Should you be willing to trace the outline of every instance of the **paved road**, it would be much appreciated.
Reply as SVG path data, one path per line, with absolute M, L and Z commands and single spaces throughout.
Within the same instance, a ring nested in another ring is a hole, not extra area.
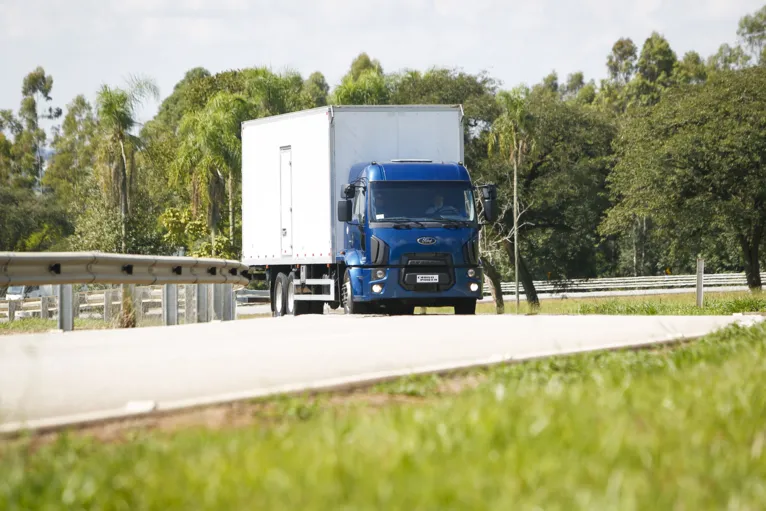
M 345 383 L 377 377 L 472 364 L 512 357 L 519 358 L 671 339 L 678 336 L 697 336 L 737 321 L 753 322 L 764 318 L 745 317 L 471 316 L 359 317 L 327 315 L 243 320 L 231 322 L 122 330 L 37 334 L 0 337 L 0 429 L 15 429 L 22 420 L 32 427 L 123 413 L 141 401 L 155 401 L 159 409 L 261 395 L 292 389 Z

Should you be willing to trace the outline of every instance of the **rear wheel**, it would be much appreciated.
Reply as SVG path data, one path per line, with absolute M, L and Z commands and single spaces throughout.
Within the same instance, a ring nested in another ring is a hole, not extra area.
M 287 303 L 287 276 L 283 273 L 278 273 L 276 277 L 272 299 L 272 308 L 274 317 L 280 317 L 285 315 Z
M 456 315 L 475 315 L 476 309 L 476 299 L 471 299 L 462 301 L 455 305 L 454 309 Z

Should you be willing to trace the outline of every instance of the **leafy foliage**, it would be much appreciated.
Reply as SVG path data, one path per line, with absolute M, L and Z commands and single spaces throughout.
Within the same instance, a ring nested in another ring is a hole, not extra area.
M 692 271 L 697 254 L 703 252 L 710 271 L 754 271 L 763 257 L 760 215 L 764 207 L 755 199 L 764 189 L 759 156 L 762 127 L 755 67 L 763 64 L 766 7 L 740 19 L 735 46 L 724 45 L 706 58 L 692 50 L 679 57 L 663 35 L 655 31 L 637 45 L 631 38 L 619 38 L 605 57 L 607 78 L 597 83 L 576 71 L 561 79 L 555 69 L 532 86 L 506 87 L 485 72 L 474 74 L 451 68 L 385 70 L 379 60 L 364 52 L 355 57 L 339 83 L 330 84 L 319 70 L 305 78 L 291 69 L 278 73 L 264 66 L 212 72 L 200 67 L 190 68 L 163 101 L 155 117 L 141 125 L 135 114 L 142 101 L 158 94 L 152 80 L 135 76 L 123 86 L 102 85 L 92 106 L 81 95 L 72 99 L 63 113 L 55 101 L 54 78 L 38 67 L 22 80 L 20 109 L 0 111 L 0 190 L 4 206 L 0 212 L 0 250 L 69 248 L 150 253 L 184 253 L 239 257 L 241 250 L 240 123 L 247 119 L 276 115 L 328 104 L 461 104 L 464 108 L 465 163 L 477 183 L 496 182 L 500 187 L 502 219 L 483 235 L 484 258 L 506 279 L 513 270 L 511 187 L 514 162 L 519 176 L 520 217 L 519 266 L 529 285 L 533 280 Z M 40 126 L 43 119 L 56 123 L 49 136 Z

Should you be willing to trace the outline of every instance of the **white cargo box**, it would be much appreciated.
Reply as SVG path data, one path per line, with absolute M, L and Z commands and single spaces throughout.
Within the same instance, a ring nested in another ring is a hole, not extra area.
M 463 162 L 462 106 L 414 105 L 410 106 L 347 106 L 323 107 L 294 113 L 247 121 L 242 124 L 242 223 L 243 263 L 255 266 L 282 264 L 334 263 L 338 248 L 343 244 L 343 224 L 337 221 L 336 203 L 340 198 L 340 187 L 347 182 L 349 170 L 354 164 L 397 159 L 425 159 L 448 162 Z

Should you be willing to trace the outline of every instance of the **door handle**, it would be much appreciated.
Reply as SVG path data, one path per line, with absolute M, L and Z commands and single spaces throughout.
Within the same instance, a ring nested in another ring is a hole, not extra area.
M 284 228 L 282 230 L 282 236 L 285 237 L 287 236 L 287 230 L 288 229 Z

